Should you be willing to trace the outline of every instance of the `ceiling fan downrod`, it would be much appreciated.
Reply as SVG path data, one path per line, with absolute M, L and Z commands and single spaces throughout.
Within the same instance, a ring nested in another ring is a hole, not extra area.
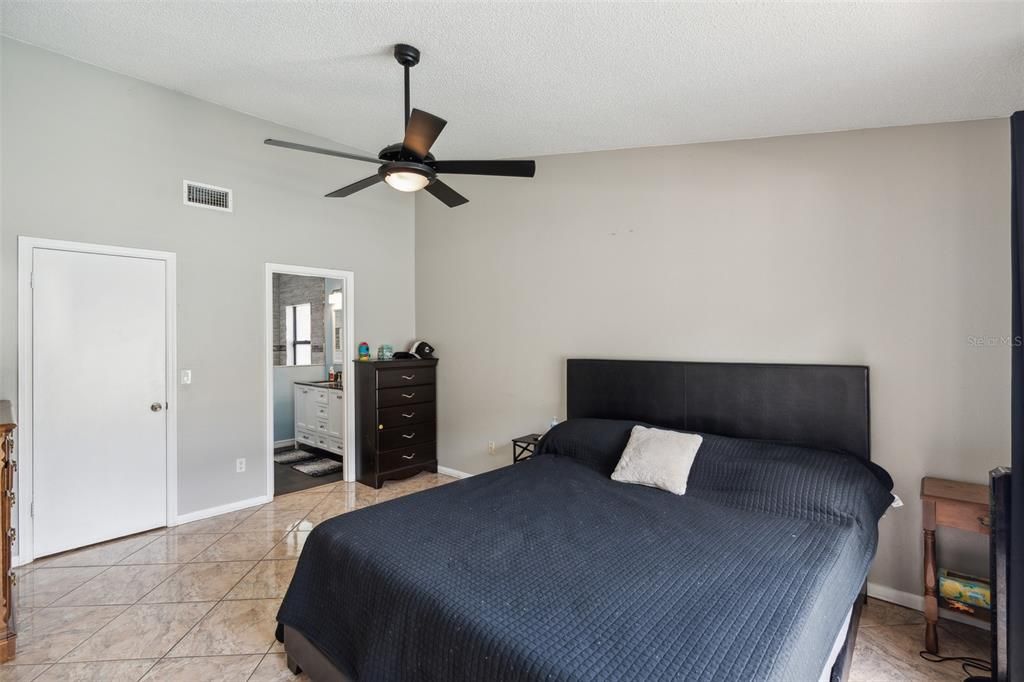
M 399 64 L 403 66 L 404 74 L 404 126 L 403 130 L 408 127 L 411 109 L 410 100 L 410 68 L 418 64 L 420 59 L 420 51 L 416 48 L 410 45 L 404 44 L 396 44 L 394 50 L 394 57 Z

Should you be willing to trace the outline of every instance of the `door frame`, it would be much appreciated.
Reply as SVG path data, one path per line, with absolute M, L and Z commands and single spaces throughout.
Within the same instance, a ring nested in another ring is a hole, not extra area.
M 13 565 L 29 564 L 34 558 L 33 515 L 33 414 L 33 310 L 32 281 L 33 250 L 39 248 L 80 253 L 118 256 L 163 261 L 165 265 L 165 308 L 166 456 L 166 479 L 167 493 L 166 524 L 171 526 L 177 518 L 178 495 L 177 444 L 177 400 L 176 297 L 176 253 L 170 252 L 30 237 L 18 236 L 18 362 L 17 449 L 18 553 Z
M 340 280 L 344 281 L 344 294 L 346 350 L 348 355 L 343 365 L 343 392 L 345 396 L 345 423 L 343 465 L 343 477 L 345 481 L 355 481 L 354 438 L 354 412 L 352 362 L 355 356 L 354 311 L 354 271 L 271 263 L 265 263 L 265 334 L 264 338 L 265 356 L 264 368 L 265 372 L 266 431 L 267 497 L 274 498 L 274 436 L 273 432 L 274 420 L 273 390 L 274 386 L 273 341 L 273 274 L 287 274 Z M 327 341 L 325 337 L 325 350 Z

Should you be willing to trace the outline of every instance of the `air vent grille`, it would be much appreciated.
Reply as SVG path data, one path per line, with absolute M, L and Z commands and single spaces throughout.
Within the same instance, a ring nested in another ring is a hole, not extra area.
M 232 196 L 232 191 L 228 189 L 185 180 L 183 184 L 183 200 L 186 205 L 196 206 L 229 212 L 233 211 Z

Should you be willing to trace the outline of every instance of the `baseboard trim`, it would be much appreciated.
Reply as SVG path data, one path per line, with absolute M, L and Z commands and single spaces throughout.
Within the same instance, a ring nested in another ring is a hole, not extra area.
M 910 593 L 895 589 L 890 587 L 868 582 L 868 595 L 878 599 L 923 612 L 924 608 L 924 595 Z M 969 625 L 985 630 L 990 630 L 990 624 L 955 612 L 943 611 L 939 618 Z
M 471 477 L 474 474 L 471 474 L 447 467 L 442 466 L 438 466 L 438 473 L 456 478 L 462 479 Z
M 268 503 L 272 501 L 272 497 L 266 496 L 260 496 L 205 509 L 178 516 L 171 525 L 175 526 L 212 517 L 223 514 L 244 509 L 251 507 Z
M 290 439 L 287 439 L 274 442 L 274 448 L 293 447 L 295 444 L 294 438 Z

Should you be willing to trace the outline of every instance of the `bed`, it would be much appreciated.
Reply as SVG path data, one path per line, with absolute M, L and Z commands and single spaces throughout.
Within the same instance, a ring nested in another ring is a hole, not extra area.
M 871 463 L 867 367 L 592 360 L 568 360 L 566 374 L 567 420 L 546 434 L 528 461 L 324 521 L 309 535 L 277 620 L 292 671 L 305 670 L 313 680 L 843 680 L 848 673 L 867 574 L 877 543 L 877 521 L 892 501 L 890 476 Z M 704 438 L 685 495 L 611 481 L 609 475 L 636 423 L 703 434 Z

